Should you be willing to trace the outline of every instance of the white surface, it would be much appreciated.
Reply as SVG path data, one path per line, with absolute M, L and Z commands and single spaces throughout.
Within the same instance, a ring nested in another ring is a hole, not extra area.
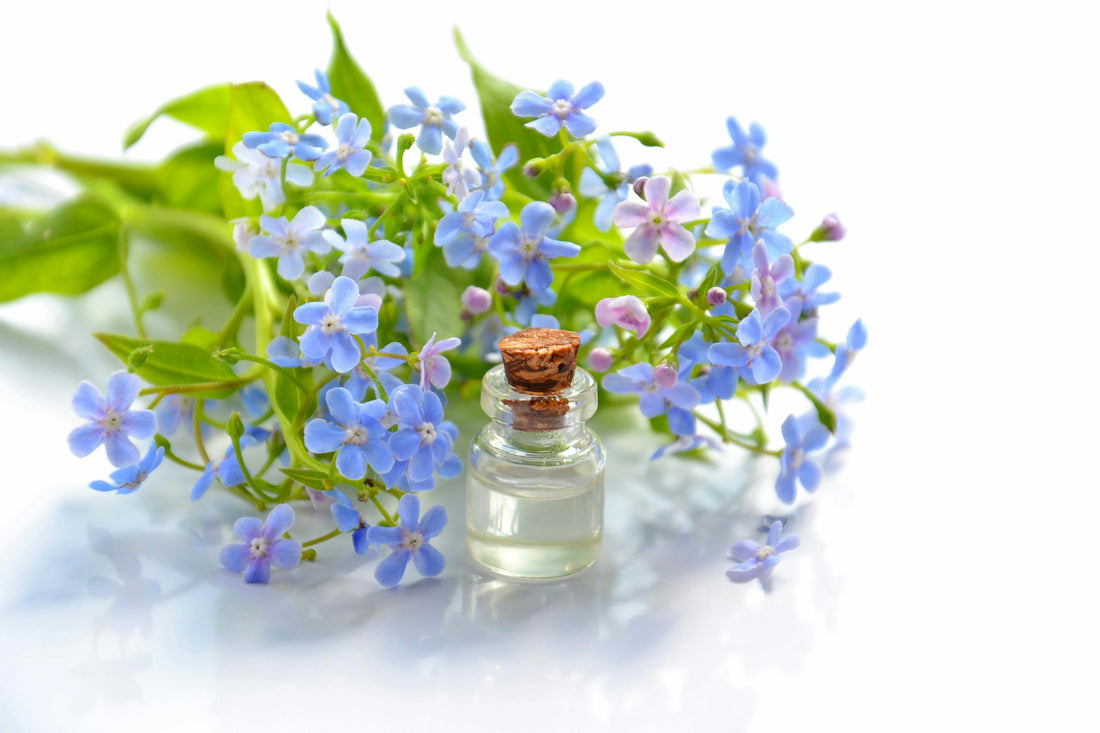
M 0 447 L 8 493 L 0 521 L 0 729 L 5 731 L 278 729 L 354 721 L 365 729 L 435 725 L 445 729 L 612 730 L 803 730 L 1049 729 L 1087 726 L 1097 650 L 1095 570 L 1080 563 L 1096 550 L 1088 532 L 1096 518 L 1094 274 L 1097 262 L 1094 21 L 1074 2 L 1022 9 L 1006 3 L 746 5 L 539 4 L 537 20 L 519 20 L 516 5 L 418 4 L 369 15 L 368 4 L 333 3 L 352 49 L 391 105 L 408 83 L 473 102 L 467 72 L 450 47 L 449 25 L 457 21 L 485 65 L 523 84 L 600 78 L 609 92 L 594 113 L 607 129 L 650 127 L 670 143 L 665 160 L 702 162 L 724 139 L 724 115 L 762 121 L 800 232 L 836 208 L 852 232 L 841 245 L 817 245 L 844 295 L 824 325 L 835 336 L 858 314 L 870 326 L 871 344 L 850 374 L 871 396 L 857 415 L 856 446 L 846 471 L 829 481 L 795 527 L 806 543 L 778 567 L 774 592 L 726 582 L 727 547 L 754 527 L 771 469 L 739 495 L 740 476 L 669 461 L 652 470 L 631 459 L 652 446 L 612 444 L 608 552 L 594 573 L 559 586 L 514 586 L 481 579 L 460 562 L 461 492 L 451 485 L 436 492 L 453 519 L 441 543 L 450 563 L 442 578 L 385 593 L 350 550 L 252 589 L 216 567 L 216 553 L 240 507 L 220 495 L 192 508 L 168 471 L 132 498 L 97 495 L 83 487 L 107 468 L 100 458 L 77 461 L 64 448 L 72 386 L 84 377 L 101 383 L 113 367 L 86 332 L 126 325 L 114 285 L 66 304 L 37 297 L 0 308 Z M 211 81 L 264 78 L 304 110 L 292 84 L 328 59 L 327 31 L 321 5 L 194 3 L 170 14 L 158 4 L 94 4 L 7 8 L 9 33 L 0 51 L 5 83 L 5 146 L 44 137 L 75 151 L 111 156 L 125 127 L 165 99 Z M 134 154 L 154 158 L 182 140 L 180 128 L 158 122 Z M 98 576 L 124 585 L 117 599 L 94 595 Z

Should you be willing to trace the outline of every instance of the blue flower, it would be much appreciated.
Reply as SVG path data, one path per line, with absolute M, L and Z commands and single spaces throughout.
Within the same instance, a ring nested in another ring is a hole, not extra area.
M 505 185 L 503 178 L 503 173 L 515 166 L 519 158 L 518 148 L 513 142 L 505 145 L 498 158 L 494 160 L 490 146 L 482 140 L 474 140 L 470 146 L 471 155 L 477 164 L 481 177 L 481 183 L 479 189 L 485 191 L 486 197 L 491 200 L 499 200 L 504 193 Z
M 314 101 L 312 109 L 318 122 L 323 125 L 329 125 L 336 116 L 347 113 L 349 109 L 348 104 L 331 96 L 331 88 L 327 76 L 319 70 L 315 70 L 315 78 L 317 83 L 316 88 L 301 81 L 297 81 L 298 88 L 308 97 Z
M 739 379 L 738 370 L 733 367 L 714 365 L 709 362 L 708 351 L 710 344 L 706 342 L 700 332 L 696 332 L 693 336 L 682 344 L 677 353 L 679 365 L 679 379 L 690 383 L 700 394 L 701 402 L 707 403 L 717 400 L 732 399 L 735 395 Z M 696 366 L 701 368 L 698 376 L 692 377 Z
M 325 493 L 335 502 L 331 506 L 331 511 L 338 529 L 344 533 L 352 533 L 352 541 L 355 552 L 360 555 L 365 554 L 369 547 L 368 532 L 371 525 L 365 521 L 361 513 L 354 505 L 351 499 L 337 488 Z
M 156 418 L 153 411 L 145 409 L 129 409 L 140 390 L 141 381 L 138 377 L 125 371 L 117 371 L 109 378 L 105 397 L 87 380 L 79 384 L 72 400 L 73 411 L 89 422 L 76 428 L 68 435 L 68 445 L 74 455 L 84 458 L 101 445 L 105 445 L 108 459 L 113 466 L 122 467 L 138 463 L 141 456 L 136 446 L 131 442 L 131 438 L 141 440 L 152 437 L 157 428 Z
M 752 249 L 758 239 L 763 240 L 772 259 L 793 251 L 793 242 L 785 235 L 778 233 L 774 228 L 789 220 L 793 215 L 793 209 L 779 198 L 769 198 L 761 202 L 759 188 L 747 179 L 743 179 L 739 182 L 727 181 L 723 188 L 723 195 L 730 208 L 714 207 L 711 220 L 705 230 L 706 236 L 718 239 L 728 239 L 721 261 L 722 270 L 729 275 L 739 263 L 748 271 L 752 268 Z
M 430 477 L 436 466 L 441 477 L 450 478 L 461 472 L 461 461 L 453 453 L 453 445 L 457 431 L 453 424 L 443 421 L 443 408 L 439 397 L 432 391 L 425 391 L 416 385 L 404 385 L 391 394 L 391 405 L 398 418 L 399 430 L 390 437 L 390 444 L 395 458 L 400 461 L 409 461 L 408 474 L 412 480 L 423 481 Z
M 627 199 L 634 183 L 638 178 L 651 176 L 653 172 L 652 166 L 645 164 L 632 166 L 625 175 L 620 170 L 621 164 L 618 156 L 612 145 L 609 137 L 605 136 L 596 141 L 596 145 L 604 171 L 622 181 L 615 188 L 609 187 L 604 178 L 591 168 L 586 168 L 582 171 L 578 191 L 582 196 L 598 200 L 594 215 L 594 222 L 598 229 L 606 232 L 611 228 L 615 205 Z
M 734 117 L 728 117 L 727 127 L 733 145 L 715 150 L 712 154 L 712 160 L 716 169 L 720 171 L 726 171 L 735 166 L 741 166 L 744 179 L 750 180 L 758 186 L 762 186 L 765 178 L 775 182 L 777 178 L 777 170 L 775 165 L 761 156 L 761 151 L 766 142 L 765 132 L 758 123 L 752 122 L 747 136 Z
M 294 524 L 294 513 L 292 508 L 285 504 L 280 504 L 273 508 L 263 525 L 256 517 L 241 517 L 234 525 L 234 532 L 244 543 L 226 545 L 220 552 L 219 559 L 223 566 L 235 572 L 244 572 L 244 580 L 249 583 L 267 583 L 270 578 L 271 565 L 287 570 L 297 567 L 301 560 L 302 544 L 295 540 L 282 538 L 283 534 Z
M 731 547 L 731 557 L 740 563 L 727 570 L 727 575 L 733 582 L 745 582 L 768 575 L 780 559 L 779 554 L 798 548 L 800 541 L 797 535 L 789 535 L 781 540 L 782 521 L 774 521 L 771 526 L 767 535 L 766 544 L 762 546 L 751 540 L 742 540 Z
M 576 138 L 584 137 L 594 131 L 597 126 L 596 121 L 582 111 L 598 102 L 604 96 L 604 87 L 598 82 L 591 82 L 574 95 L 574 86 L 566 80 L 557 80 L 551 86 L 546 98 L 530 90 L 518 92 L 511 105 L 511 111 L 518 117 L 536 117 L 525 125 L 549 137 L 556 135 L 563 126 Z
M 363 175 L 372 158 L 371 152 L 365 149 L 371 135 L 371 125 L 366 118 L 360 119 L 353 113 L 349 112 L 340 116 L 335 129 L 336 143 L 316 160 L 315 170 L 324 171 L 324 176 L 328 176 L 342 168 L 346 169 L 350 175 L 357 177 Z
M 783 328 L 778 331 L 771 341 L 781 359 L 782 367 L 778 377 L 781 382 L 790 382 L 801 377 L 805 371 L 805 362 L 808 357 L 822 358 L 829 355 L 829 348 L 817 341 L 818 318 L 807 318 L 800 320 L 796 317 L 792 317 Z M 798 298 L 791 298 L 783 305 L 790 313 L 798 313 L 801 309 L 801 303 Z
M 331 358 L 332 368 L 339 373 L 348 373 L 359 363 L 362 353 L 359 345 L 353 335 L 371 334 L 378 328 L 378 312 L 374 307 L 354 305 L 359 296 L 359 288 L 355 281 L 346 277 L 337 277 L 326 294 L 325 300 L 303 304 L 294 310 L 295 321 L 309 326 L 300 341 L 303 354 L 315 362 Z
M 307 206 L 299 211 L 291 222 L 285 217 L 274 218 L 266 215 L 260 216 L 260 224 L 266 234 L 254 236 L 248 244 L 248 253 L 255 258 L 278 257 L 278 275 L 289 282 L 300 278 L 306 269 L 302 253 L 308 250 L 322 255 L 331 249 L 331 244 L 324 234 L 325 216 L 316 206 Z
M 818 292 L 819 288 L 831 278 L 831 270 L 825 266 L 815 263 L 803 270 L 801 282 L 795 278 L 789 278 L 777 283 L 778 293 L 784 300 L 794 297 L 800 298 L 802 306 L 801 313 L 809 317 L 815 316 L 818 308 L 838 301 L 841 297 L 839 293 L 826 293 Z
M 835 357 L 834 365 L 824 382 L 826 392 L 830 391 L 844 372 L 848 369 L 858 353 L 866 346 L 868 336 L 866 328 L 860 319 L 851 326 L 847 334 L 845 343 L 837 347 Z
M 651 456 L 650 461 L 657 460 L 667 454 L 677 453 L 690 451 L 705 447 L 716 450 L 721 450 L 721 445 L 715 440 L 707 436 L 699 435 L 679 435 L 676 440 L 671 443 L 660 446 Z
M 580 252 L 580 247 L 572 243 L 557 241 L 546 236 L 555 216 L 554 210 L 548 203 L 535 201 L 526 205 L 520 215 L 521 225 L 508 221 L 492 236 L 489 245 L 489 252 L 499 263 L 501 278 L 508 284 L 514 286 L 524 280 L 533 291 L 545 290 L 553 282 L 553 272 L 548 260 L 557 257 L 576 257 Z
M 393 388 L 400 385 L 401 381 L 391 375 L 387 374 L 390 370 L 407 363 L 405 360 L 392 357 L 372 356 L 368 355 L 350 372 L 344 385 L 355 400 L 362 401 L 366 394 L 368 387 L 377 392 L 374 379 L 381 381 L 383 388 L 387 393 Z M 407 348 L 399 342 L 392 342 L 377 350 L 383 353 L 395 353 L 407 355 Z M 383 423 L 383 427 L 390 427 Z
M 304 441 L 307 449 L 314 453 L 329 453 L 338 451 L 335 465 L 342 475 L 354 481 L 366 477 L 367 466 L 380 473 L 390 470 L 393 466 L 394 456 L 387 442 L 389 434 L 377 419 L 386 412 L 386 405 L 379 399 L 364 404 L 355 402 L 347 388 L 337 387 L 327 393 L 325 399 L 333 422 L 318 418 L 311 419 L 305 426 Z
M 818 463 L 808 457 L 808 453 L 823 448 L 829 439 L 829 431 L 818 423 L 804 432 L 797 416 L 791 414 L 782 424 L 781 430 L 786 444 L 780 458 L 780 473 L 776 482 L 776 492 L 779 499 L 786 504 L 793 503 L 799 481 L 808 492 L 815 491 L 821 481 L 822 469 Z
M 694 435 L 696 425 L 692 410 L 701 402 L 699 392 L 689 384 L 679 382 L 675 371 L 657 370 L 650 364 L 640 363 L 604 376 L 601 383 L 605 390 L 618 394 L 640 394 L 639 407 L 644 417 L 651 418 L 667 413 L 671 431 L 678 435 Z
M 299 159 L 305 161 L 313 161 L 320 157 L 328 143 L 323 136 L 311 134 L 301 134 L 292 126 L 284 123 L 276 122 L 271 124 L 269 132 L 258 131 L 245 133 L 243 140 L 246 146 L 257 149 L 269 157 L 278 159 L 285 158 L 292 153 Z
M 406 129 L 420 125 L 420 130 L 416 142 L 422 151 L 431 154 L 439 154 L 442 149 L 442 134 L 454 140 L 458 127 L 457 123 L 450 118 L 465 109 L 465 105 L 455 97 L 443 95 L 435 105 L 431 105 L 422 91 L 417 87 L 410 87 L 403 90 L 413 105 L 397 105 L 390 108 L 387 114 L 391 124 L 400 129 Z
M 342 275 L 357 280 L 361 278 L 373 269 L 382 275 L 397 277 L 401 272 L 396 264 L 404 260 L 405 252 L 403 248 L 387 240 L 369 241 L 368 225 L 364 222 L 354 219 L 342 219 L 341 224 L 347 239 L 336 246 L 345 252 L 338 260 L 343 264 Z
M 525 285 L 513 295 L 517 301 L 513 314 L 515 321 L 522 325 L 528 325 L 533 318 L 539 306 L 548 307 L 553 306 L 557 301 L 557 293 L 551 288 L 536 291 Z M 494 341 L 491 351 L 496 351 L 496 345 Z
M 457 200 L 461 201 L 467 197 L 472 189 L 476 188 L 481 182 L 481 173 L 469 167 L 464 155 L 469 145 L 469 134 L 467 128 L 463 127 L 457 131 L 453 141 L 445 141 L 442 154 L 443 160 L 447 165 L 440 176 L 448 195 L 454 195 Z
M 229 488 L 245 483 L 246 478 L 235 453 L 234 447 L 230 445 L 226 449 L 223 456 L 209 461 L 193 487 L 189 499 L 194 502 L 203 497 L 211 485 L 215 476 L 224 487 Z M 251 446 L 265 441 L 269 435 L 267 431 L 254 426 L 248 426 L 245 433 L 239 441 L 242 451 Z
M 120 468 L 110 474 L 110 479 L 114 484 L 103 481 L 94 481 L 89 485 L 94 490 L 104 492 L 114 491 L 121 495 L 131 493 L 139 488 L 153 471 L 161 464 L 164 454 L 164 448 L 152 445 L 144 458 L 137 464 Z
M 475 246 L 494 233 L 497 220 L 507 216 L 509 212 L 506 205 L 498 201 L 487 200 L 485 192 L 480 189 L 472 192 L 459 203 L 456 210 L 445 215 L 438 222 L 434 236 L 434 243 L 442 248 L 447 264 L 452 267 L 466 264 L 470 259 L 475 264 L 480 261 L 481 252 Z
M 790 319 L 790 311 L 781 307 L 771 313 L 766 319 L 762 319 L 759 311 L 755 309 L 739 323 L 736 332 L 740 344 L 725 342 L 713 344 L 708 348 L 708 357 L 712 364 L 739 368 L 739 375 L 751 384 L 762 384 L 773 381 L 780 373 L 782 365 L 779 353 L 769 342 Z
M 414 479 L 409 474 L 409 467 L 410 461 L 396 461 L 393 468 L 388 472 L 382 475 L 383 480 L 388 487 L 404 491 L 417 492 L 431 490 L 435 485 L 435 478 L 433 474 L 421 479 Z M 451 438 L 454 439 L 457 435 L 457 428 Z
M 298 342 L 289 337 L 281 335 L 274 338 L 266 347 L 266 355 L 269 360 L 279 366 L 290 368 L 296 368 L 304 365 Z
M 400 525 L 395 527 L 372 526 L 367 535 L 370 542 L 389 545 L 394 551 L 377 566 L 374 576 L 383 587 L 395 587 L 404 575 L 409 559 L 413 560 L 417 570 L 422 577 L 435 577 L 442 572 L 445 562 L 443 555 L 428 542 L 439 534 L 446 524 L 447 518 L 443 506 L 434 506 L 425 513 L 423 519 L 419 519 L 420 505 L 418 497 L 413 494 L 407 494 L 400 499 L 398 506 Z
M 192 421 L 195 402 L 193 397 L 181 394 L 172 394 L 163 398 L 154 410 L 156 416 L 157 432 L 166 437 L 173 435 L 181 424 L 188 424 Z
M 264 211 L 270 211 L 285 202 L 286 198 L 282 185 L 285 171 L 286 181 L 299 186 L 310 186 L 313 181 L 313 173 L 308 167 L 292 162 L 283 166 L 278 159 L 271 158 L 260 151 L 249 148 L 242 141 L 235 144 L 232 149 L 233 157 L 219 156 L 215 159 L 215 165 L 218 169 L 232 174 L 232 182 L 244 199 L 251 200 L 260 197 Z

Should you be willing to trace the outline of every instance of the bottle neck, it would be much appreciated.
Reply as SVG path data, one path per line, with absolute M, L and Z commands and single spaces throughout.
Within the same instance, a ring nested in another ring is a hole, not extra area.
M 550 430 L 521 430 L 502 420 L 493 419 L 487 427 L 488 437 L 495 443 L 508 446 L 523 452 L 551 455 L 570 452 L 586 446 L 590 439 L 586 424 L 581 422 Z

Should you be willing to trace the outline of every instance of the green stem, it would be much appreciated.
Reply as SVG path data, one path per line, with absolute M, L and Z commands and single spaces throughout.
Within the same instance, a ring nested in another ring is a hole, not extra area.
M 257 496 L 269 501 L 278 501 L 277 495 L 268 494 L 253 477 L 246 464 L 240 444 L 240 436 L 235 435 L 231 438 L 235 456 L 246 482 L 253 490 Z
M 302 543 L 302 548 L 307 548 L 326 541 L 341 535 L 340 529 L 336 529 L 327 534 Z
M 202 415 L 205 398 L 196 398 L 193 410 L 193 435 L 197 449 L 204 465 L 209 464 L 210 459 L 205 447 L 201 431 L 203 415 Z
M 724 442 L 733 444 L 755 453 L 777 457 L 781 456 L 782 450 L 769 450 L 763 447 L 752 444 L 736 436 L 720 424 L 710 419 L 696 413 L 696 417 L 722 437 Z
M 133 282 L 128 265 L 129 249 L 129 233 L 125 225 L 120 228 L 118 244 L 118 253 L 120 273 L 127 295 L 138 337 L 144 340 L 147 336 L 142 322 L 140 306 L 137 297 L 136 289 Z
M 259 375 L 251 372 L 236 379 L 216 382 L 207 382 L 188 384 L 160 386 L 149 387 L 141 390 L 139 395 L 158 394 L 179 394 L 213 392 L 244 386 L 256 380 Z
M 245 316 L 252 310 L 254 306 L 249 289 L 250 285 L 246 284 L 244 291 L 240 299 L 236 305 L 228 320 L 219 333 L 215 344 L 218 348 L 223 347 L 235 337 Z

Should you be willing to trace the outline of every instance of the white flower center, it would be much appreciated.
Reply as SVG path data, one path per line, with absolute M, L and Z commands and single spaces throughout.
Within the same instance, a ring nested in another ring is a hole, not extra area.
M 416 432 L 420 435 L 422 444 L 433 444 L 437 437 L 437 432 L 435 426 L 431 423 L 425 423 L 420 424 L 416 428 Z
M 754 144 L 746 144 L 741 147 L 744 157 L 744 165 L 748 166 L 755 163 L 759 156 L 759 150 Z
M 773 547 L 769 545 L 764 546 L 760 547 L 756 554 L 756 559 L 761 562 L 771 555 L 775 554 L 775 551 Z
M 347 143 L 341 143 L 336 151 L 336 156 L 342 161 L 346 161 L 351 154 L 355 151 L 354 147 Z
M 251 554 L 253 558 L 262 558 L 267 556 L 269 543 L 262 537 L 257 537 L 251 540 Z
M 320 324 L 320 328 L 323 334 L 330 335 L 342 331 L 343 329 L 341 318 L 334 313 L 330 313 L 322 318 Z
M 425 544 L 426 544 L 422 534 L 419 530 L 406 533 L 400 544 L 401 549 L 412 551 L 416 551 Z
M 292 146 L 296 145 L 299 141 L 299 135 L 291 131 L 283 131 L 279 136 L 280 139 L 285 142 L 289 145 Z
M 775 348 L 780 351 L 788 351 L 791 349 L 793 341 L 791 336 L 788 332 L 783 332 L 777 336 L 775 343 Z
M 775 294 L 776 290 L 775 282 L 772 277 L 766 275 L 760 278 L 761 286 L 761 292 L 764 297 L 769 297 Z
M 763 341 L 750 345 L 745 348 L 751 360 L 759 356 L 764 350 L 766 346 L 766 342 Z
M 553 102 L 552 109 L 553 114 L 560 119 L 563 119 L 573 112 L 574 107 L 571 101 L 567 99 L 560 99 Z
M 805 455 L 803 449 L 797 448 L 790 451 L 789 470 L 792 471 L 798 469 L 804 461 Z
M 122 415 L 114 410 L 108 409 L 99 421 L 100 425 L 108 435 L 122 430 Z
M 464 227 L 469 228 L 473 226 L 476 222 L 476 213 L 472 212 L 465 212 L 463 215 L 463 221 Z
M 325 103 L 335 112 L 339 109 L 339 105 L 336 99 L 329 93 L 324 93 L 321 100 Z
M 364 425 L 357 425 L 346 429 L 345 444 L 360 446 L 366 444 L 369 440 L 369 435 Z
M 444 116 L 440 109 L 434 106 L 430 106 L 425 109 L 423 124 L 427 126 L 435 125 L 436 126 L 441 126 L 444 120 Z

